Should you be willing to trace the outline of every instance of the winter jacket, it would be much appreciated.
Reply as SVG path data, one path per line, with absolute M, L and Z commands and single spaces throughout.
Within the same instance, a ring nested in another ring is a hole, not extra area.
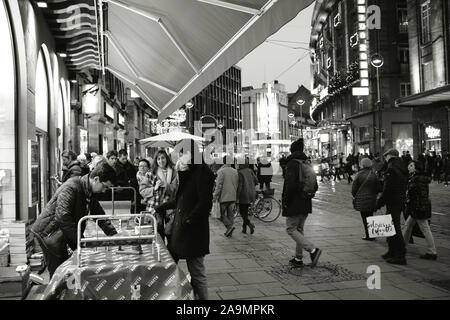
M 239 180 L 239 178 L 237 170 L 228 165 L 225 164 L 217 173 L 216 185 L 214 190 L 213 197 L 214 201 L 219 201 L 220 203 L 229 202 L 236 202 L 237 198 L 237 191 Z
M 398 157 L 394 157 L 389 160 L 384 176 L 383 190 L 381 196 L 377 202 L 377 208 L 380 208 L 385 205 L 394 207 L 397 206 L 403 208 L 406 198 L 406 193 L 408 178 L 408 172 L 406 167 L 403 161 Z
M 168 246 L 169 250 L 174 258 L 183 259 L 203 256 L 209 253 L 209 243 L 210 239 L 209 232 L 209 215 L 212 205 L 212 196 L 215 176 L 211 170 L 205 165 L 194 165 L 190 170 L 186 171 L 178 172 L 179 181 L 179 185 L 175 200 L 163 204 L 156 208 L 156 212 L 163 212 L 169 209 L 175 209 L 175 214 L 171 233 L 171 237 Z
M 82 170 L 78 161 L 74 160 L 67 165 L 67 167 L 63 167 L 62 171 L 63 171 L 62 179 L 61 180 L 63 183 L 70 179 L 70 178 L 83 175 L 82 174 Z
M 136 191 L 136 195 L 138 203 L 142 201 L 139 193 L 139 187 L 136 176 L 136 170 L 134 166 L 128 160 L 124 165 L 119 161 L 117 161 L 113 168 L 116 172 L 117 181 L 115 186 L 126 187 L 133 187 Z M 134 196 L 132 190 L 121 190 L 115 193 L 115 200 L 130 200 L 134 201 Z
M 269 162 L 265 164 L 264 164 L 260 162 L 260 163 L 257 164 L 257 178 L 260 183 L 267 183 L 272 181 L 273 171 L 273 169 L 271 163 Z M 287 164 L 287 159 L 286 162 Z
M 362 212 L 374 212 L 376 208 L 376 202 L 378 193 L 381 192 L 381 184 L 378 179 L 376 175 L 372 169 L 364 169 L 359 172 L 355 178 L 352 185 L 352 195 L 354 198 L 354 206 L 355 210 Z
M 256 176 L 252 170 L 248 166 L 244 166 L 238 170 L 239 180 L 237 192 L 237 198 L 238 203 L 243 204 L 249 204 L 254 202 L 256 198 L 256 190 L 255 185 L 259 184 Z
M 303 215 L 307 215 L 312 212 L 312 199 L 308 199 L 303 196 L 303 187 L 304 181 L 300 181 L 299 172 L 300 163 L 295 160 L 307 160 L 307 156 L 302 152 L 295 152 L 288 157 L 288 161 L 282 194 L 282 208 L 283 206 L 282 216 L 289 217 Z M 316 183 L 316 192 L 319 186 Z
M 410 177 L 407 188 L 406 211 L 407 215 L 411 215 L 413 219 L 423 220 L 431 218 L 431 202 L 429 198 L 429 186 L 431 179 L 427 176 L 419 174 L 415 174 Z
M 138 172 L 136 175 L 139 187 L 139 192 L 143 199 L 143 201 L 147 207 L 147 211 L 165 202 L 171 201 L 175 196 L 178 185 L 178 176 L 176 170 L 172 169 L 171 181 L 167 183 L 167 177 L 163 177 L 148 171 L 146 175 L 142 175 Z M 166 187 L 159 187 L 158 190 L 154 190 L 154 187 L 157 181 L 163 179 L 166 181 Z
M 72 250 L 75 250 L 77 246 L 77 226 L 80 219 L 90 213 L 90 215 L 104 215 L 105 213 L 91 189 L 89 182 L 89 174 L 82 177 L 75 177 L 70 179 L 62 185 L 48 203 L 33 225 L 31 230 L 43 238 L 53 235 L 56 231 L 61 230 L 63 234 L 63 241 L 69 245 Z M 99 225 L 108 237 L 117 233 L 110 221 L 106 220 L 100 220 Z M 81 233 L 82 235 L 86 226 L 82 225 Z

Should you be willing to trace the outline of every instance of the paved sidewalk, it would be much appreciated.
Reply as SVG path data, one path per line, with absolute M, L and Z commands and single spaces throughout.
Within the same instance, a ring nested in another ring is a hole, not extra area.
M 408 246 L 407 266 L 388 265 L 380 256 L 388 250 L 385 239 L 369 242 L 361 240 L 363 232 L 360 215 L 351 208 L 350 186 L 345 182 L 320 184 L 319 192 L 313 202 L 313 211 L 306 223 L 306 235 L 324 251 L 316 268 L 307 266 L 302 269 L 295 269 L 288 266 L 288 262 L 292 257 L 294 250 L 294 243 L 285 232 L 285 218 L 281 217 L 276 222 L 266 223 L 253 219 L 256 226 L 255 235 L 241 233 L 242 219 L 236 219 L 236 228 L 232 238 L 225 238 L 223 234 L 225 229 L 219 220 L 211 218 L 211 254 L 207 256 L 206 261 L 210 299 L 265 299 L 300 300 L 395 299 L 450 299 L 450 237 L 446 231 L 438 230 L 449 226 L 435 225 L 436 220 L 448 219 L 448 204 L 441 197 L 450 193 L 450 189 L 445 189 L 441 186 L 432 186 L 434 211 L 438 207 L 442 215 L 437 219 L 433 218 L 433 229 L 438 251 L 438 261 L 428 261 L 419 259 L 419 255 L 425 251 L 425 239 L 415 238 L 416 244 Z M 367 268 L 373 264 L 381 269 L 381 290 L 368 290 L 367 285 Z M 275 176 L 276 197 L 280 198 L 282 180 Z M 305 255 L 304 262 L 310 264 L 309 255 Z M 182 268 L 187 271 L 184 261 L 179 261 Z M 436 199 L 436 194 L 442 195 Z

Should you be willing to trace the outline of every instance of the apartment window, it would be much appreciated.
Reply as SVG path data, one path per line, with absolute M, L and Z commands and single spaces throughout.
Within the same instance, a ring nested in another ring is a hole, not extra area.
M 434 88 L 434 76 L 433 67 L 433 63 L 432 61 L 428 63 L 422 65 L 423 88 L 426 91 Z
M 399 60 L 400 64 L 408 64 L 409 66 L 409 48 L 405 47 L 401 47 L 400 49 L 399 47 Z
M 406 97 L 411 95 L 411 87 L 410 83 L 400 83 L 400 91 L 401 97 Z
M 430 0 L 428 0 L 421 5 L 421 25 L 422 31 L 421 29 L 422 39 L 422 43 L 427 43 L 431 41 L 431 5 Z
M 407 33 L 408 31 L 408 24 L 407 9 L 405 8 L 399 8 L 398 10 L 398 14 L 399 32 L 402 33 Z

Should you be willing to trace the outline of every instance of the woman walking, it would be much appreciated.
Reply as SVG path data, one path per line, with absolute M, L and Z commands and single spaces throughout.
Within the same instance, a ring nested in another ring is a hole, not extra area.
M 420 229 L 425 237 L 428 247 L 427 253 L 419 257 L 422 259 L 431 260 L 437 260 L 437 252 L 432 233 L 428 221 L 431 217 L 431 202 L 429 198 L 429 185 L 431 181 L 431 178 L 427 176 L 420 162 L 413 161 L 408 166 L 408 170 L 410 174 L 407 190 L 406 211 L 408 215 L 403 233 L 406 246 L 408 244 L 415 224 L 417 223 Z
M 258 180 L 256 176 L 253 171 L 249 167 L 249 160 L 250 159 L 246 158 L 246 163 L 242 165 L 239 165 L 238 176 L 239 174 L 239 179 L 237 193 L 240 214 L 243 220 L 242 232 L 246 233 L 248 225 L 251 234 L 255 233 L 254 232 L 255 226 L 250 221 L 248 215 L 248 211 L 250 204 L 256 200 L 256 190 L 255 186 L 258 184 Z
M 362 169 L 356 176 L 352 186 L 353 203 L 355 210 L 360 211 L 361 217 L 363 222 L 365 233 L 365 237 L 362 238 L 363 240 L 372 241 L 376 239 L 369 237 L 367 223 L 367 217 L 371 217 L 376 210 L 377 195 L 381 190 L 381 186 L 375 173 L 373 172 L 372 168 L 373 162 L 368 158 L 364 158 L 361 162 Z

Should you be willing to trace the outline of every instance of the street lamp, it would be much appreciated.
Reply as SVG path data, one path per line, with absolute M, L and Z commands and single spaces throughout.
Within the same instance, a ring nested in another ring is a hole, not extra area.
M 300 106 L 300 133 L 302 139 L 303 137 L 303 105 L 304 105 L 306 101 L 304 99 L 300 98 L 295 102 Z
M 381 92 L 380 83 L 379 70 L 384 64 L 384 59 L 382 55 L 378 53 L 375 54 L 371 56 L 371 64 L 375 69 L 376 67 L 377 85 L 377 105 L 378 121 L 379 133 L 378 131 L 379 137 L 378 139 L 379 143 L 379 147 L 380 155 L 382 152 L 382 129 L 381 131 L 382 126 L 381 99 Z

